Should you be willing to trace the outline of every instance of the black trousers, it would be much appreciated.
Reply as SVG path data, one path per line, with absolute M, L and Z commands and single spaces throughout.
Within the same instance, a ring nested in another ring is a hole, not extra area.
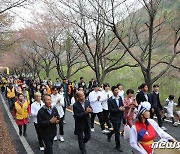
M 53 143 L 54 137 L 50 139 L 43 138 L 43 139 L 45 145 L 45 149 L 44 154 L 53 154 Z
M 103 118 L 103 112 L 98 112 L 100 113 L 91 113 L 91 128 L 94 128 L 94 121 L 97 114 L 98 118 L 102 131 L 103 130 L 105 129 Z
M 109 120 L 109 111 L 107 110 L 103 110 L 103 119 L 104 125 L 106 123 L 109 129 L 110 127 L 111 129 L 111 124 Z
M 63 108 L 64 113 L 63 120 L 65 120 L 66 107 L 65 105 Z
M 19 134 L 22 135 L 22 131 L 24 135 L 25 133 L 26 135 L 27 125 L 26 124 L 22 125 L 18 125 L 19 130 Z M 22 129 L 23 127 L 23 130 Z
M 16 101 L 15 97 L 13 98 L 8 98 L 9 108 L 10 108 L 10 112 L 12 112 L 14 105 L 15 101 Z
M 164 126 L 163 125 L 161 115 L 160 111 L 161 112 L 159 107 L 155 107 L 157 108 L 154 108 L 154 112 L 150 111 L 150 118 L 153 119 L 154 115 L 155 114 L 156 114 L 158 121 L 159 128 L 160 127 Z
M 112 123 L 114 129 L 112 129 L 114 130 L 109 133 L 110 138 L 114 133 L 115 135 L 116 148 L 120 148 L 120 123 Z
M 59 133 L 60 135 L 64 135 L 64 128 L 63 130 L 64 126 L 63 121 L 64 118 L 60 118 L 59 127 Z
M 79 149 L 81 150 L 81 154 L 86 154 L 86 148 L 85 143 L 87 143 L 91 137 L 90 127 L 87 125 L 84 131 L 79 131 L 77 130 L 78 141 L 79 145 Z
M 41 134 L 41 130 L 38 124 L 34 123 L 35 129 L 37 134 L 39 145 L 40 147 L 44 147 L 43 139 L 42 138 Z

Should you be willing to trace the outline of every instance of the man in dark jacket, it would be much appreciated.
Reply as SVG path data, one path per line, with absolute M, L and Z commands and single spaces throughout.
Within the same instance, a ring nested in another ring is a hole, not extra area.
M 113 86 L 111 89 L 113 93 L 113 96 L 108 99 L 108 110 L 109 108 L 110 115 L 109 117 L 114 129 L 108 134 L 107 133 L 109 143 L 111 139 L 111 137 L 115 132 L 115 139 L 116 145 L 115 149 L 120 152 L 124 152 L 121 150 L 120 143 L 120 125 L 122 120 L 124 116 L 124 112 L 123 101 L 122 99 L 118 94 L 119 91 L 117 86 Z
M 160 101 L 158 89 L 159 89 L 159 85 L 155 84 L 154 86 L 153 84 L 153 90 L 151 94 L 150 95 L 151 110 L 150 111 L 150 118 L 153 119 L 154 114 L 156 114 L 158 121 L 159 128 L 160 127 L 162 127 L 163 123 L 162 124 L 161 114 L 161 110 L 163 110 L 162 105 L 161 107 Z M 164 128 L 165 127 L 161 128 L 164 129 Z
M 52 148 L 53 144 L 53 140 L 57 133 L 57 131 L 56 124 L 59 123 L 59 116 L 58 112 L 56 108 L 52 108 L 51 105 L 51 96 L 47 94 L 45 94 L 44 97 L 43 102 L 44 100 L 45 105 L 38 111 L 37 120 L 39 126 L 41 131 L 40 131 L 45 145 L 45 149 L 44 154 L 53 154 L 53 150 Z
M 78 137 L 79 147 L 81 151 L 81 154 L 86 154 L 86 150 L 85 143 L 87 143 L 91 136 L 90 132 L 91 122 L 89 115 L 92 111 L 89 101 L 85 100 L 85 96 L 83 92 L 79 91 L 77 94 L 78 98 L 78 101 L 73 105 L 73 109 L 75 121 L 75 131 Z
M 142 85 L 141 83 L 140 90 L 141 88 L 140 92 L 137 93 L 136 98 L 137 103 L 140 104 L 140 103 L 145 101 L 150 102 L 150 95 L 148 93 L 148 85 L 144 83 Z
M 84 77 L 80 77 L 80 82 L 78 84 L 78 88 L 81 86 L 83 86 L 83 89 L 85 93 L 87 92 L 87 88 L 86 84 L 84 80 Z

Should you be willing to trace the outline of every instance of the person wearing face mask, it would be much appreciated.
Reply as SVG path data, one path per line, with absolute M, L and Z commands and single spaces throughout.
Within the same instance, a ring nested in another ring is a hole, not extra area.
M 87 92 L 87 88 L 86 84 L 84 80 L 84 77 L 80 77 L 80 82 L 78 84 L 78 88 L 81 86 L 83 86 L 83 89 L 85 93 Z
M 105 129 L 103 118 L 103 111 L 102 104 L 101 104 L 103 97 L 102 99 L 102 95 L 100 91 L 99 92 L 99 88 L 98 85 L 94 84 L 96 85 L 93 85 L 93 89 L 94 89 L 89 95 L 89 101 L 92 108 L 93 109 L 91 115 L 91 130 L 92 132 L 96 131 L 94 129 L 94 121 L 97 114 L 98 118 L 102 131 L 103 134 L 109 133 L 109 131 Z
M 125 106 L 124 116 L 126 120 L 128 125 L 131 127 L 133 123 L 132 121 L 134 117 L 134 111 L 135 109 L 138 105 L 134 97 L 134 91 L 132 89 L 128 89 L 126 93 L 127 95 L 124 100 L 124 108 Z
M 153 152 L 152 145 L 157 135 L 162 139 L 167 141 L 176 142 L 176 140 L 170 135 L 162 130 L 158 125 L 153 119 L 149 119 L 150 117 L 150 113 L 151 105 L 149 102 L 145 101 L 146 102 L 141 102 L 138 107 L 137 115 L 137 119 L 138 119 L 131 128 L 130 133 L 130 145 L 132 148 L 134 154 L 152 154 Z

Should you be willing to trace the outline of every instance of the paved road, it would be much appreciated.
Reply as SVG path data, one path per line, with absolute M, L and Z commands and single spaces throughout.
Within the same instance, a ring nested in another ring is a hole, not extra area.
M 67 124 L 64 125 L 64 130 L 65 134 L 64 136 L 65 140 L 64 144 L 63 142 L 55 141 L 54 144 L 53 149 L 54 147 L 54 153 L 57 154 L 61 153 L 64 154 L 71 154 L 69 153 L 78 154 L 80 153 L 78 146 L 77 138 L 78 137 L 73 134 L 74 130 L 74 120 L 72 116 L 72 113 L 68 112 L 66 112 L 66 120 Z M 87 144 L 87 148 L 88 154 L 114 154 L 118 153 L 113 149 L 115 145 L 114 136 L 113 137 L 111 143 L 107 142 L 107 137 L 101 133 L 101 131 L 100 126 L 96 125 L 95 126 L 95 132 L 92 132 L 92 136 L 91 139 Z M 39 154 L 44 153 L 39 151 L 39 146 L 36 137 L 36 135 L 32 120 L 31 119 L 29 125 L 28 123 L 27 134 L 27 138 L 26 138 L 30 146 L 31 147 L 35 154 Z M 5 114 L 5 120 L 8 126 L 9 132 L 11 135 L 13 142 L 15 145 L 18 152 L 18 154 L 22 154 L 26 153 L 20 141 L 18 136 L 15 132 L 12 126 L 12 125 L 8 119 L 6 112 Z M 179 141 L 180 141 L 180 130 L 178 125 L 178 127 L 174 127 L 169 123 L 165 122 L 164 125 L 167 129 L 167 131 Z M 123 151 L 124 154 L 129 154 L 131 153 L 131 149 L 127 140 L 124 140 L 121 136 L 121 144 Z M 2 107 L 3 109 L 2 103 L 0 103 L 0 107 Z

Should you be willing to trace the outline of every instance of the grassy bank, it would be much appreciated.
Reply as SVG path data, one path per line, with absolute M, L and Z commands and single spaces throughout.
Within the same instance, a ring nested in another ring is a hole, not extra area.
M 110 85 L 114 85 L 118 83 L 124 84 L 123 85 L 125 91 L 129 88 L 131 88 L 135 90 L 136 91 L 138 86 L 142 83 L 144 82 L 144 80 L 141 72 L 139 68 L 126 68 L 128 67 L 124 68 L 119 70 L 117 70 L 109 74 L 108 75 L 105 79 L 104 83 L 109 83 Z M 177 102 L 177 100 L 180 95 L 180 80 L 177 78 L 173 77 L 169 77 L 166 75 L 165 75 L 160 79 L 156 82 L 156 83 L 160 85 L 160 97 L 162 104 L 163 104 L 166 98 L 171 94 L 175 95 L 175 102 Z M 70 80 L 75 80 L 79 81 L 79 79 L 82 75 L 85 79 L 86 83 L 93 78 L 95 78 L 95 74 L 94 73 L 90 68 L 91 67 L 88 67 L 80 71 L 72 77 L 71 76 Z M 50 74 L 50 78 L 54 81 L 58 75 L 55 69 L 53 70 L 52 70 Z M 45 72 L 41 72 L 42 79 L 43 78 L 45 77 Z

